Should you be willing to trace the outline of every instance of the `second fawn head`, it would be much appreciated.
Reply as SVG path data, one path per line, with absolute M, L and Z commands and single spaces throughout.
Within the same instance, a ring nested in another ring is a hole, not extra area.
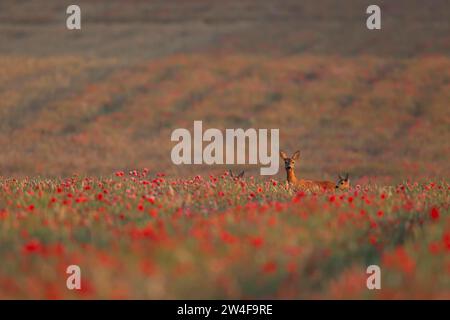
M 245 171 L 243 170 L 237 175 L 236 175 L 231 171 L 233 170 L 229 170 L 230 177 L 236 179 L 241 179 L 244 175 Z
M 347 190 L 350 188 L 350 184 L 349 175 L 347 172 L 345 176 L 338 175 L 339 180 L 338 181 L 335 188 L 341 190 Z

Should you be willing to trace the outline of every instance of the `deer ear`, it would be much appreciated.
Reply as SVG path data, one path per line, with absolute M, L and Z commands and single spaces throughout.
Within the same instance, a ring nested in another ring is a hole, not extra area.
M 346 175 L 345 180 L 348 180 L 349 176 L 349 174 L 347 172 Z
M 284 160 L 286 160 L 288 157 L 285 152 L 281 151 L 280 152 L 280 157 Z
M 339 181 L 340 180 L 344 180 L 342 176 L 340 175 L 342 174 L 338 174 Z
M 298 160 L 300 156 L 300 151 L 297 151 L 293 154 L 292 159 L 294 160 Z
M 242 178 L 244 175 L 245 171 L 243 170 L 240 174 L 239 172 L 238 178 Z
M 232 178 L 234 177 L 232 170 L 230 168 L 229 173 Z

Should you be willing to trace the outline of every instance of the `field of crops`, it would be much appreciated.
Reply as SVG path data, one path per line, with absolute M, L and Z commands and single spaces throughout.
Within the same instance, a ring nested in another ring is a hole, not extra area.
M 450 298 L 450 186 L 444 182 L 413 182 L 392 186 L 356 185 L 348 192 L 314 193 L 292 190 L 282 181 L 232 178 L 226 174 L 215 176 L 197 176 L 190 179 L 177 179 L 145 171 L 120 172 L 103 178 L 75 177 L 63 180 L 29 179 L 17 180 L 4 178 L 0 179 L 0 261 L 0 298 L 317 298 Z M 368 290 L 366 286 L 366 267 L 372 263 L 381 267 L 382 290 Z M 66 267 L 74 264 L 81 268 L 81 290 L 69 291 L 66 286 Z
M 373 176 L 390 178 L 395 184 L 406 178 L 434 179 L 449 178 L 450 108 L 450 59 L 445 56 L 431 56 L 409 59 L 390 59 L 371 57 L 350 58 L 306 55 L 279 58 L 238 55 L 184 54 L 156 60 L 144 61 L 132 67 L 120 67 L 115 60 L 78 58 L 12 58 L 0 60 L 4 90 L 0 90 L 0 174 L 18 177 L 41 175 L 46 177 L 69 176 L 73 173 L 96 175 L 134 168 L 147 168 L 181 176 L 200 174 L 206 170 L 217 175 L 228 168 L 196 166 L 174 166 L 170 158 L 171 149 L 175 144 L 170 141 L 171 132 L 177 128 L 193 129 L 193 120 L 203 120 L 205 128 L 280 128 L 280 148 L 303 151 L 302 174 L 307 177 L 334 178 L 338 172 L 349 171 L 352 177 Z M 256 165 L 245 169 L 257 173 Z M 100 79 L 93 81 L 88 79 L 94 75 Z
M 352 177 L 375 176 L 396 184 L 408 179 L 450 179 L 448 142 L 450 138 L 450 45 L 449 2 L 445 0 L 426 2 L 415 0 L 378 1 L 383 11 L 383 27 L 379 32 L 366 30 L 366 8 L 372 1 L 350 0 L 279 0 L 276 4 L 270 0 L 123 1 L 119 0 L 77 1 L 81 8 L 83 25 L 80 31 L 67 31 L 64 19 L 66 4 L 58 0 L 3 0 L 0 6 L 0 175 L 14 177 L 39 176 L 50 177 L 69 176 L 74 173 L 96 176 L 134 168 L 144 168 L 184 177 L 205 172 L 219 174 L 228 167 L 174 166 L 170 160 L 171 132 L 180 127 L 192 129 L 193 120 L 203 120 L 205 128 L 280 128 L 280 148 L 303 151 L 302 172 L 304 176 L 331 180 L 339 172 L 349 171 Z M 256 175 L 257 169 L 250 166 L 245 169 Z
M 79 0 L 82 30 L 67 30 L 65 0 L 0 0 L 0 299 L 123 298 L 346 298 L 369 299 L 394 298 L 450 298 L 450 37 L 449 0 L 376 0 L 382 11 L 382 30 L 366 29 L 368 0 Z M 283 166 L 275 176 L 259 176 L 260 165 L 175 165 L 171 158 L 171 133 L 182 127 L 192 132 L 195 120 L 202 121 L 205 129 L 279 129 L 279 148 L 289 154 L 301 149 L 301 160 L 297 161 L 298 179 L 335 180 L 339 173 L 349 173 L 352 187 L 349 191 L 315 192 L 288 188 Z M 81 290 L 68 290 L 66 268 L 72 264 L 81 267 Z M 369 290 L 366 285 L 368 265 L 381 267 L 381 290 Z M 244 179 L 231 178 L 227 170 L 245 170 Z

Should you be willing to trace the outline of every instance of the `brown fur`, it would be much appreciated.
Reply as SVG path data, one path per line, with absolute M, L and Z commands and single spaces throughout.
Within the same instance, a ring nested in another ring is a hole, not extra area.
M 234 175 L 232 171 L 233 170 L 229 170 L 229 173 L 231 178 L 240 179 L 244 176 L 245 171 L 244 170 L 239 173 L 238 175 Z
M 300 151 L 296 151 L 292 156 L 293 157 L 288 157 L 285 153 L 281 151 L 280 154 L 281 158 L 284 160 L 287 177 L 287 182 L 292 186 L 297 189 L 313 191 L 322 191 L 335 190 L 336 184 L 330 181 L 317 181 L 301 179 L 297 178 L 294 171 L 295 161 L 299 159 L 300 155 Z
M 336 185 L 336 189 L 343 190 L 345 191 L 350 189 L 350 185 L 349 174 L 347 173 L 345 177 L 342 177 L 339 173 L 338 177 L 339 179 L 337 184 Z

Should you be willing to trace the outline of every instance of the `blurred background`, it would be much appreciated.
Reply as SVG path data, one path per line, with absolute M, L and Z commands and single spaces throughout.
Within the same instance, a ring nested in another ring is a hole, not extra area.
M 449 179 L 450 175 L 450 2 L 446 0 L 397 0 L 393 1 L 335 0 L 135 0 L 131 1 L 105 0 L 0 0 L 0 176 L 65 176 L 73 173 L 103 175 L 116 171 L 147 167 L 152 171 L 184 176 L 215 173 L 231 167 L 178 166 L 172 165 L 170 133 L 180 126 L 192 130 L 193 120 L 202 120 L 205 128 L 280 128 L 280 148 L 290 153 L 300 148 L 302 156 L 297 175 L 309 178 L 334 178 L 338 172 L 349 172 L 352 177 L 375 177 L 395 181 L 411 178 Z M 366 28 L 366 7 L 377 3 L 382 9 L 382 29 L 374 32 Z M 66 30 L 66 7 L 78 3 L 82 12 L 82 31 Z M 249 174 L 258 174 L 260 165 L 246 167 Z M 285 176 L 282 167 L 278 177 Z

